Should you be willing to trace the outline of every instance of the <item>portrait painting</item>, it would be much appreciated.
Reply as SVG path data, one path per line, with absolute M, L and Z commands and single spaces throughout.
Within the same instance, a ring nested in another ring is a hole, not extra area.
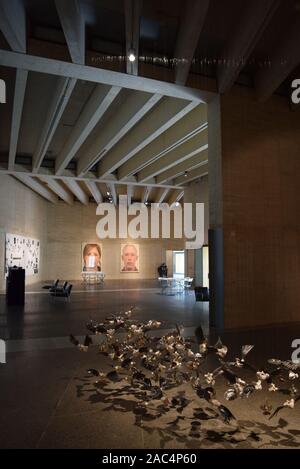
M 121 272 L 139 272 L 139 245 L 137 244 L 128 243 L 126 244 L 121 244 Z
M 82 243 L 82 272 L 98 272 L 102 271 L 102 246 L 97 243 Z

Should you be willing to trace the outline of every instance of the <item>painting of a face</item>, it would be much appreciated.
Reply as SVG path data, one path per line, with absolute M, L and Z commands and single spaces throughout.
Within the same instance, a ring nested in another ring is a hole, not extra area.
M 101 248 L 99 244 L 94 244 L 90 243 L 92 244 L 85 244 L 83 248 L 82 261 L 83 259 L 83 266 L 82 270 L 84 271 L 88 271 L 92 272 L 101 271 Z
M 138 272 L 139 270 L 139 246 L 135 244 L 124 244 L 122 245 L 121 246 L 121 272 Z

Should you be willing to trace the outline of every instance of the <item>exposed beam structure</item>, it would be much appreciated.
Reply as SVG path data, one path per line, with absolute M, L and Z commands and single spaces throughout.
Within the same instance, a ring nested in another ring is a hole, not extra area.
M 83 175 L 87 171 L 95 165 L 113 146 L 117 144 L 126 133 L 160 100 L 162 96 L 158 94 L 152 95 L 148 93 L 138 92 L 132 92 L 125 101 L 112 118 L 106 123 L 97 137 L 86 153 L 79 158 L 77 171 L 79 176 Z
M 280 4 L 280 0 L 265 0 L 256 2 L 246 2 L 241 20 L 237 22 L 235 31 L 232 33 L 223 53 L 222 56 L 226 62 L 224 65 L 219 65 L 218 70 L 218 88 L 220 93 L 226 92 L 231 88 L 248 59 L 256 44 L 261 37 L 263 33 L 274 13 Z
M 203 165 L 204 164 L 208 163 L 208 149 L 203 151 L 195 154 L 195 155 L 180 163 L 175 165 L 169 169 L 160 173 L 156 178 L 156 182 L 159 184 L 164 183 L 184 173 L 191 170 Z
M 98 173 L 99 177 L 103 177 L 112 172 L 127 161 L 138 152 L 189 112 L 197 105 L 193 102 L 188 102 L 178 99 L 163 98 L 157 106 L 137 125 L 132 129 L 130 133 L 123 138 L 119 145 L 113 148 L 101 161 L 98 168 Z
M 131 176 L 127 178 L 121 183 L 126 184 L 134 184 L 138 181 L 137 180 L 135 176 Z M 116 176 L 115 175 L 115 174 L 111 175 L 110 174 L 110 178 L 112 176 L 117 180 Z
M 146 167 L 138 173 L 137 178 L 138 181 L 141 182 L 148 180 L 148 179 L 157 175 L 164 171 L 169 169 L 178 164 L 188 159 L 197 154 L 198 154 L 201 159 L 200 153 L 208 148 L 208 133 L 207 129 L 205 130 L 183 144 Z
M 148 198 L 149 199 L 152 188 L 153 187 L 148 186 L 147 185 L 144 189 L 142 197 L 141 202 L 145 204 L 145 203 L 148 202 Z
M 73 197 L 63 186 L 60 182 L 52 178 L 45 176 L 40 176 L 39 179 L 45 183 L 48 188 L 68 204 L 73 206 L 74 201 Z
M 37 173 L 46 154 L 52 139 L 59 123 L 62 115 L 68 103 L 76 83 L 76 79 L 72 79 L 59 77 L 59 79 L 49 111 L 46 117 L 45 122 L 37 147 L 33 156 L 33 171 Z
M 180 190 L 174 190 L 171 195 L 169 199 L 168 198 L 168 202 L 170 206 L 177 203 L 178 202 L 182 199 L 184 195 L 184 190 L 182 189 L 178 189 Z
M 91 48 L 86 48 L 86 53 L 85 64 L 94 68 L 110 70 L 120 73 L 124 73 L 125 67 L 123 61 L 124 57 L 119 61 L 109 61 L 105 60 L 105 56 L 101 52 L 95 51 L 94 46 L 99 50 L 104 47 L 112 53 L 118 55 L 126 51 L 126 44 L 117 43 L 108 38 L 103 40 L 99 38 L 92 38 Z M 28 38 L 28 49 L 30 54 L 43 56 L 63 61 L 68 61 L 69 55 L 67 45 L 57 43 L 55 44 L 48 39 L 44 40 L 31 37 Z M 140 56 L 139 67 L 140 77 L 157 80 L 177 86 L 174 82 L 174 69 L 163 67 L 153 61 L 153 63 L 145 63 L 144 58 Z M 203 94 L 207 87 L 203 86 L 202 90 L 198 89 L 201 93 L 200 102 L 207 102 L 208 99 L 213 99 L 214 93 L 217 93 L 216 84 L 211 82 L 210 91 Z M 188 89 L 192 90 L 192 83 L 197 83 L 200 75 L 190 72 L 189 77 L 190 84 Z M 49 28 L 45 28 L 41 27 L 41 31 L 46 35 Z M 182 99 L 194 99 L 186 96 Z M 180 93 L 184 90 L 180 87 Z M 176 97 L 175 94 L 171 96 Z M 162 93 L 168 95 L 168 93 Z M 142 88 L 137 88 L 141 90 Z
M 183 18 L 181 22 L 175 50 L 175 57 L 177 61 L 175 77 L 175 82 L 183 86 L 186 82 L 194 55 L 204 23 L 210 0 L 187 0 L 184 4 L 185 10 Z
M 170 190 L 171 189 L 164 188 L 166 189 L 163 188 L 159 189 L 158 188 L 157 194 L 155 199 L 155 203 L 162 203 L 165 199 Z
M 85 60 L 85 24 L 83 15 L 80 8 L 80 4 L 78 0 L 55 0 L 56 7 L 62 26 L 72 62 L 79 64 L 84 64 Z
M 20 174 L 14 174 L 13 176 L 25 185 L 44 198 L 52 203 L 56 203 L 58 202 L 58 198 L 54 195 L 52 191 L 51 191 L 37 180 L 36 178 L 33 178 L 27 175 L 19 173 Z
M 25 94 L 28 75 L 27 71 L 17 69 L 16 73 L 15 86 L 13 106 L 13 110 L 11 128 L 9 154 L 8 167 L 11 171 L 14 167 L 16 154 L 20 128 L 23 108 Z
M 87 195 L 76 180 L 70 178 L 62 180 L 64 183 L 68 188 L 76 197 L 82 204 L 87 205 L 88 205 L 89 199 L 88 195 Z
M 290 25 L 289 31 L 281 38 L 279 38 L 278 47 L 274 49 L 274 53 L 270 57 L 271 66 L 260 70 L 255 77 L 255 83 L 257 95 L 259 100 L 262 101 L 266 100 L 271 95 L 299 64 L 300 60 L 300 49 L 299 45 L 300 39 L 300 16 L 296 14 L 294 23 Z
M 74 128 L 61 153 L 56 160 L 55 166 L 56 174 L 61 174 L 64 169 L 72 159 L 88 136 L 92 131 L 100 119 L 122 89 L 119 87 L 111 87 L 98 85 L 93 92 L 88 101 L 84 109 L 76 123 Z
M 115 185 L 111 183 L 107 183 L 108 192 L 109 192 L 112 198 L 114 205 L 116 206 L 118 201 Z
M 102 198 L 102 202 L 104 202 L 106 195 L 107 187 L 105 183 L 97 183 L 97 186 L 100 192 L 100 194 Z
M 26 53 L 26 14 L 24 4 L 22 0 L 0 0 L 0 29 L 9 45 L 13 51 L 22 53 Z
M 138 69 L 139 47 L 139 35 L 140 17 L 142 4 L 142 0 L 124 0 L 125 16 L 126 45 L 126 74 L 138 75 Z M 129 58 L 130 53 L 134 54 L 136 58 L 135 61 L 130 61 Z
M 144 187 L 176 189 L 179 188 L 172 184 L 157 184 L 154 180 L 150 180 L 145 183 L 140 183 L 135 180 L 121 181 L 115 180 L 111 174 L 106 178 L 96 178 L 93 174 L 93 177 L 88 176 L 82 177 L 78 177 L 70 171 L 64 171 L 61 176 L 56 175 L 50 170 L 42 167 L 40 173 L 37 174 L 27 170 L 21 165 L 15 165 L 15 169 L 11 170 L 4 168 L 0 169 L 0 174 L 8 174 L 13 176 L 18 175 L 22 176 L 25 175 L 33 177 L 37 179 L 42 175 L 47 176 L 55 180 L 66 181 L 75 181 L 79 182 L 92 181 L 101 184 L 108 184 L 116 186 L 120 185 L 124 186 L 124 184 L 129 185 Z
M 103 198 L 101 193 L 96 183 L 97 182 L 86 180 L 85 183 L 86 186 L 90 192 L 94 199 L 97 204 L 99 204 L 103 202 Z
M 137 172 L 147 165 L 159 158 L 199 133 L 207 126 L 207 113 L 205 105 L 201 104 L 196 107 L 176 123 L 167 130 L 158 138 L 153 141 L 122 165 L 118 170 L 118 178 L 121 180 Z
M 192 181 L 208 174 L 208 164 L 206 164 L 198 168 L 197 168 L 188 172 L 186 176 L 184 175 L 178 177 L 174 180 L 174 184 L 178 185 L 182 185 L 186 183 L 188 183 Z
M 9 51 L 0 50 L 0 65 L 59 76 L 67 77 L 129 89 L 142 91 L 172 97 L 195 101 L 195 103 L 208 102 L 213 99 L 215 93 L 178 85 L 171 83 L 138 76 L 130 75 L 119 72 L 83 65 L 76 64 L 59 60 L 29 55 L 21 54 Z

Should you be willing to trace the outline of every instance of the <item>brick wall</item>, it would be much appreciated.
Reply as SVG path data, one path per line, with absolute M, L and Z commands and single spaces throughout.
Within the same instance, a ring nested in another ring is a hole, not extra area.
M 221 97 L 222 178 L 224 246 L 224 302 L 225 327 L 250 326 L 265 324 L 300 321 L 300 133 L 300 112 L 290 112 L 287 100 L 276 95 L 264 103 L 257 103 L 251 90 L 235 87 L 231 93 Z

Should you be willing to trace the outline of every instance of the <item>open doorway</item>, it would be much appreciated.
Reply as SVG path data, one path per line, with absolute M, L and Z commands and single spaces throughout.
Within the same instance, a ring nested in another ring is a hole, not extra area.
M 184 278 L 185 272 L 185 255 L 184 251 L 173 251 L 173 277 L 176 278 Z

